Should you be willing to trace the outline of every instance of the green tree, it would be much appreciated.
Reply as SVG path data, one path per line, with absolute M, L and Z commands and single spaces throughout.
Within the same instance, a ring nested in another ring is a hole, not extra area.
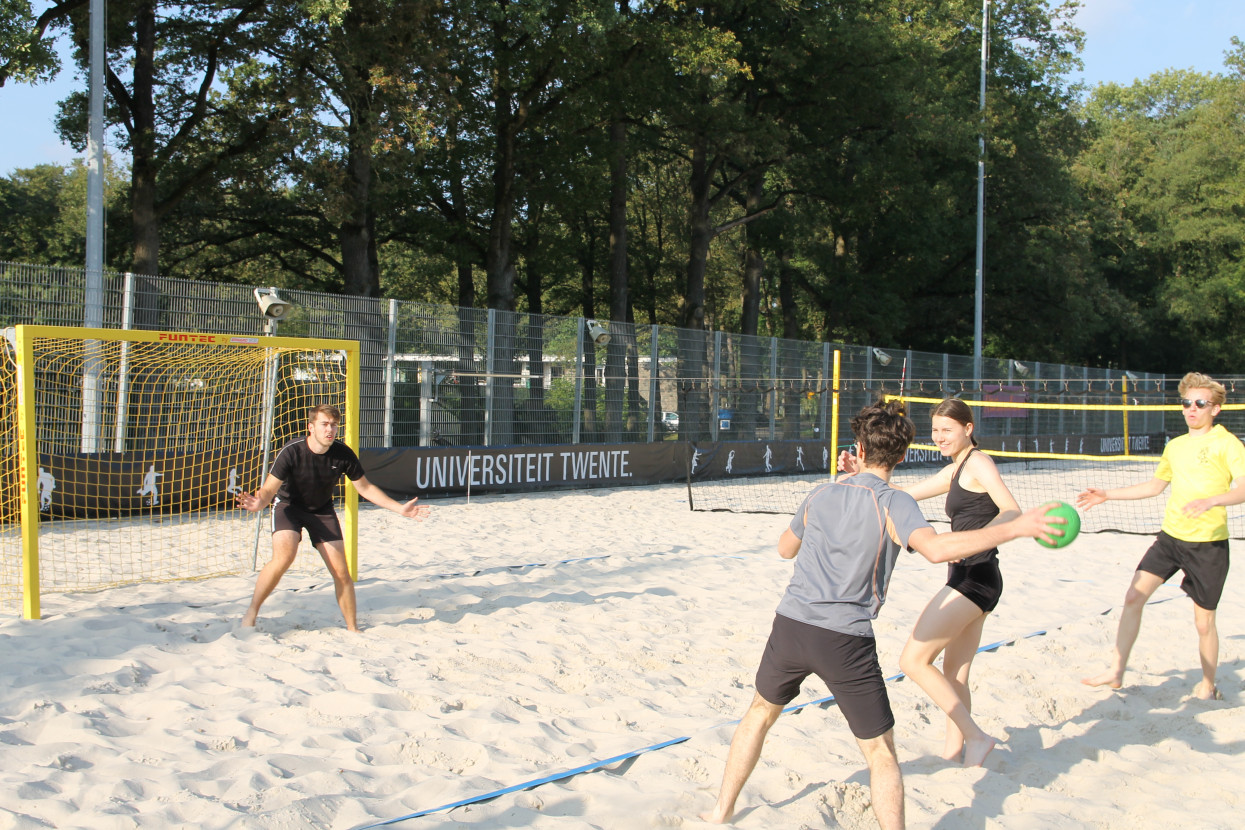
M 7 218 L 0 225 L 0 260 L 59 266 L 80 266 L 84 256 L 87 172 L 82 161 L 68 166 L 44 165 L 18 170 L 8 177 L 0 179 L 0 214 Z M 108 159 L 105 170 L 105 204 L 108 220 L 124 228 L 126 191 L 122 173 Z M 128 259 L 126 234 L 116 233 L 107 237 L 106 266 L 121 269 Z
M 1095 140 L 1078 159 L 1077 173 L 1087 200 L 1094 205 L 1091 236 L 1099 272 L 1120 315 L 1118 323 L 1097 337 L 1095 359 L 1107 363 L 1178 373 L 1197 365 L 1210 372 L 1235 370 L 1245 353 L 1241 317 L 1245 310 L 1245 165 L 1245 138 L 1239 126 L 1245 113 L 1245 81 L 1239 72 L 1218 76 L 1171 69 L 1125 87 L 1108 83 L 1095 89 L 1086 104 L 1085 117 Z M 1240 60 L 1240 43 L 1231 59 Z

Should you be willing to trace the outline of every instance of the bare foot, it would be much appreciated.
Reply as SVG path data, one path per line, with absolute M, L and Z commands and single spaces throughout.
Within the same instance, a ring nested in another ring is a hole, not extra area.
M 1223 696 L 1220 690 L 1213 684 L 1203 680 L 1196 685 L 1193 691 L 1194 696 L 1199 699 L 1206 700 L 1223 700 Z
M 1119 689 L 1122 685 L 1122 679 L 1123 673 L 1113 670 L 1109 670 L 1097 676 L 1082 679 L 1082 683 L 1088 686 L 1096 687 L 1107 686 L 1113 689 Z
M 985 759 L 996 746 L 996 739 L 983 733 L 983 739 L 970 740 L 966 741 L 964 756 L 964 766 L 981 766 Z
M 954 744 L 947 744 L 940 756 L 944 759 L 950 761 L 956 761 L 960 759 L 964 751 L 964 747 L 963 740 Z
M 240 624 L 243 627 L 255 627 L 256 625 L 257 615 L 248 613 L 243 618 Z
M 723 813 L 720 812 L 716 804 L 713 810 L 698 815 L 701 821 L 712 824 L 724 824 L 729 822 L 733 817 L 734 812 L 733 808 Z

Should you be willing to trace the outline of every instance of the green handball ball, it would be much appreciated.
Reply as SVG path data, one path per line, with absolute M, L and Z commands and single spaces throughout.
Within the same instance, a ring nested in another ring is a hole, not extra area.
M 1063 531 L 1064 536 L 1053 536 L 1053 543 L 1049 543 L 1041 539 L 1037 540 L 1039 544 L 1049 548 L 1062 548 L 1073 542 L 1079 533 L 1081 523 L 1079 513 L 1070 505 L 1065 502 L 1059 501 L 1046 511 L 1047 516 L 1060 517 L 1066 519 L 1066 524 L 1058 527 Z

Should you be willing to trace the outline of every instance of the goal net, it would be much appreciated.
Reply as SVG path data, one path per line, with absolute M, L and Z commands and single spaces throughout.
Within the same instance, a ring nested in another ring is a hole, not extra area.
M 979 444 L 996 462 L 1004 481 L 1023 509 L 1056 499 L 1074 504 L 1076 495 L 1091 486 L 1112 490 L 1152 479 L 1166 441 L 1186 431 L 1179 404 L 1146 402 L 1141 394 L 1114 395 L 1115 402 L 1060 402 L 1028 389 L 982 401 L 964 399 L 973 410 Z M 689 499 L 693 510 L 794 514 L 812 487 L 830 479 L 831 471 L 785 467 L 775 474 L 731 476 L 709 465 L 701 465 L 700 476 L 689 470 Z M 1107 502 L 1082 513 L 1082 532 L 1156 533 L 1161 526 L 1168 491 L 1152 499 Z M 927 478 L 948 462 L 927 439 L 931 425 L 930 411 L 942 398 L 902 396 L 917 428 L 917 439 L 891 478 L 901 488 Z M 1227 403 L 1216 421 L 1237 435 L 1245 434 L 1245 404 Z M 933 522 L 947 522 L 944 496 L 920 501 L 924 517 Z M 1245 505 L 1228 509 L 1230 537 L 1245 538 Z M 1161 391 L 1149 394 L 1150 399 L 1163 400 Z M 700 455 L 710 458 L 713 450 L 705 448 Z M 849 421 L 852 413 L 841 413 L 842 421 Z
M 193 579 L 251 571 L 266 534 L 267 512 L 252 515 L 235 506 L 236 493 L 257 490 L 276 453 L 287 440 L 304 434 L 308 410 L 329 403 L 343 411 L 344 441 L 357 447 L 358 345 L 351 341 L 20 325 L 7 331 L 0 347 L 0 385 L 4 400 L 0 435 L 0 608 L 39 618 L 41 593 L 89 590 L 130 583 Z M 357 497 L 349 487 L 340 490 L 348 557 L 355 572 Z

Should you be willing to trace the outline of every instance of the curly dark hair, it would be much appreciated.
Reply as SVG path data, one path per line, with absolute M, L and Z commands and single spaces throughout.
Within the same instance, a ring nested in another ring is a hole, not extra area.
M 890 469 L 902 461 L 916 433 L 915 426 L 907 416 L 904 403 L 899 400 L 886 401 L 882 399 L 870 406 L 865 407 L 851 420 L 851 428 L 858 444 L 864 451 L 867 463 L 871 466 L 880 466 Z

